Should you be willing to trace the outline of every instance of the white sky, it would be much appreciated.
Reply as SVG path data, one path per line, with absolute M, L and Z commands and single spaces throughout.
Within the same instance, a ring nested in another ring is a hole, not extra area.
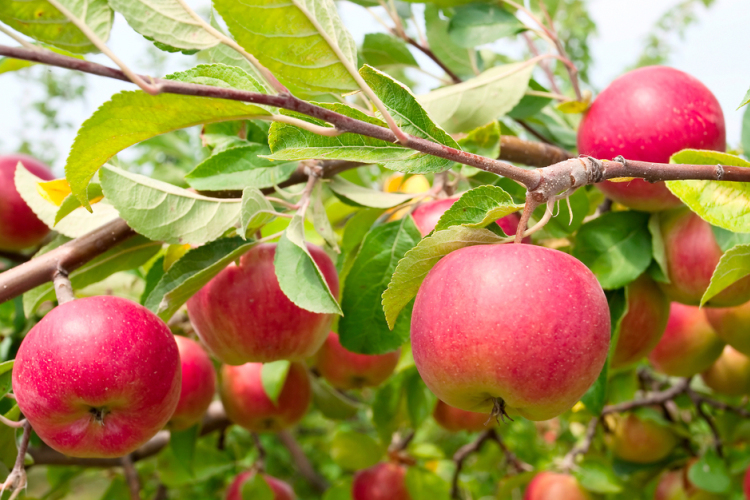
M 717 95 L 726 116 L 729 145 L 736 146 L 739 142 L 742 112 L 735 109 L 750 85 L 750 70 L 746 60 L 750 47 L 750 32 L 747 28 L 750 11 L 748 0 L 718 0 L 710 10 L 701 12 L 699 22 L 689 29 L 683 41 L 675 40 L 676 49 L 669 64 L 699 78 Z M 591 42 L 595 62 L 591 72 L 593 86 L 602 88 L 636 60 L 641 51 L 645 36 L 659 17 L 679 0 L 589 0 L 591 13 L 598 26 L 598 37 Z M 0 75 L 0 151 L 8 152 L 18 147 L 22 137 L 42 137 L 53 142 L 59 153 L 53 168 L 60 175 L 77 127 L 114 93 L 134 86 L 98 77 L 89 77 L 90 86 L 85 103 L 76 102 L 63 108 L 63 118 L 76 127 L 52 132 L 41 130 L 41 120 L 34 119 L 26 130 L 21 130 L 22 118 L 25 110 L 41 94 L 24 82 L 21 76 L 10 73 Z M 147 63 L 145 55 L 149 42 L 133 32 L 118 14 L 109 45 L 134 70 L 142 71 Z M 359 44 L 367 32 L 384 31 L 363 9 L 347 2 L 341 2 L 341 16 Z M 170 54 L 168 72 L 191 66 L 192 58 Z M 192 7 L 199 8 L 208 6 L 207 0 L 187 0 Z M 89 59 L 105 64 L 112 65 L 104 56 L 96 55 Z M 16 44 L 12 40 L 0 33 L 0 44 Z M 420 62 L 424 61 L 422 54 L 415 54 Z M 421 6 L 414 7 L 421 13 Z M 511 44 L 511 51 L 518 46 Z

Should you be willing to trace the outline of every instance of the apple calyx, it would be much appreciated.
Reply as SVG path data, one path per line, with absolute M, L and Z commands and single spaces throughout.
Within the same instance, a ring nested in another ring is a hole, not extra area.
M 105 406 L 101 407 L 91 407 L 88 412 L 91 413 L 96 423 L 104 427 L 104 420 L 105 416 L 112 412 Z
M 499 397 L 491 398 L 493 402 L 493 407 L 489 417 L 485 425 L 489 424 L 494 418 L 499 424 L 501 420 L 504 425 L 506 423 L 505 418 L 506 418 L 512 422 L 514 421 L 508 414 L 506 411 L 506 404 L 504 400 Z

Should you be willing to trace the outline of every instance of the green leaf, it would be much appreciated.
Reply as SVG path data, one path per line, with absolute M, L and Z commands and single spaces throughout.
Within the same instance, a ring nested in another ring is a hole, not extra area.
M 418 64 L 409 50 L 405 42 L 398 38 L 382 33 L 370 33 L 365 36 L 360 55 L 366 64 L 374 67 L 381 68 L 418 67 Z
M 658 267 L 664 283 L 670 283 L 666 258 L 666 253 L 661 228 L 661 219 L 659 213 L 654 213 L 649 217 L 648 227 L 652 242 L 652 254 L 654 261 Z
M 412 500 L 450 500 L 450 484 L 446 481 L 436 474 L 425 469 L 414 466 L 408 468 L 406 473 L 405 480 L 407 490 Z
M 328 185 L 335 194 L 358 206 L 378 208 L 391 208 L 406 202 L 413 198 L 417 194 L 389 193 L 367 188 L 354 184 L 338 176 L 330 180 Z
M 324 204 L 324 197 L 322 183 L 317 183 L 314 189 L 312 204 L 312 220 L 315 230 L 324 240 L 329 247 L 336 253 L 340 253 L 337 236 L 328 217 Z
M 391 439 L 392 433 L 399 427 L 404 393 L 403 386 L 404 378 L 401 373 L 392 377 L 376 391 L 372 404 L 372 416 L 373 422 L 382 440 Z
M 667 181 L 666 184 L 670 191 L 702 218 L 712 224 L 734 232 L 743 233 L 750 232 L 750 184 L 738 182 L 689 180 L 687 181 Z M 750 162 L 733 155 L 711 151 L 695 150 L 687 149 L 673 155 L 670 159 L 670 163 L 683 164 L 723 165 L 745 167 L 750 167 Z
M 500 146 L 501 134 L 499 124 L 497 120 L 493 120 L 492 122 L 468 132 L 465 137 L 457 141 L 462 150 L 490 158 L 497 158 L 500 153 Z
M 437 58 L 443 62 L 447 67 L 460 76 L 467 75 L 474 75 L 471 63 L 470 55 L 474 49 L 466 49 L 455 44 L 448 32 L 449 25 L 449 21 L 441 18 L 439 9 L 435 6 L 427 3 L 424 14 L 427 41 L 430 48 Z
M 709 286 L 701 298 L 701 306 L 702 306 L 725 289 L 746 276 L 750 275 L 750 244 L 742 244 L 734 247 L 724 253 L 721 257 L 713 273 Z
M 14 364 L 14 360 L 11 360 L 0 363 L 0 398 L 4 397 L 11 389 L 12 381 L 12 369 Z
M 426 419 L 431 415 L 437 401 L 433 393 L 427 388 L 415 366 L 414 366 L 405 371 L 404 389 L 406 398 L 407 410 L 412 427 L 415 429 L 419 428 Z
M 275 406 L 278 402 L 278 399 L 281 393 L 287 378 L 291 364 L 288 360 L 281 360 L 263 364 L 261 371 L 261 380 L 264 391 Z
M 748 107 L 743 114 L 742 122 L 741 137 L 741 145 L 745 158 L 750 157 L 750 107 Z
M 581 226 L 589 210 L 589 199 L 584 189 L 579 189 L 564 200 L 560 200 L 554 210 L 555 214 L 543 228 L 539 231 L 538 235 L 540 239 L 553 238 L 567 238 L 578 230 Z M 546 205 L 542 205 L 536 209 L 532 215 L 533 221 L 536 222 L 542 218 L 546 209 Z M 519 185 L 511 181 L 515 186 Z
M 316 377 L 310 377 L 313 394 L 313 400 L 316 407 L 326 418 L 336 420 L 346 420 L 356 415 L 359 409 L 359 404 L 345 395 L 331 387 L 324 379 Z
M 281 289 L 288 298 L 297 306 L 312 312 L 342 314 L 342 311 L 317 265 L 310 255 L 304 240 L 304 220 L 299 214 L 295 216 L 279 240 L 276 249 L 274 259 L 275 272 Z
M 193 464 L 194 460 L 196 443 L 200 433 L 200 423 L 181 431 L 176 431 L 172 430 L 170 433 L 169 445 L 173 452 L 177 462 L 181 466 L 192 476 L 193 474 Z
M 530 95 L 526 94 L 512 110 L 508 112 L 506 116 L 516 119 L 527 119 L 537 114 L 551 102 L 553 102 L 551 98 L 534 95 Z M 528 89 L 534 91 L 549 92 L 549 90 L 533 79 L 530 79 Z
M 12 469 L 16 460 L 17 452 L 16 437 L 15 439 L 16 429 L 0 423 L 0 463 L 5 465 L 8 470 Z M 12 421 L 18 421 L 20 416 L 20 410 L 17 404 L 4 414 L 4 417 Z
M 268 484 L 260 473 L 256 473 L 242 484 L 242 500 L 274 500 L 275 495 L 272 489 Z
M 258 144 L 249 144 L 226 149 L 211 156 L 199 164 L 184 177 L 190 186 L 201 191 L 240 190 L 248 187 L 261 189 L 277 185 L 286 180 L 295 172 L 298 166 L 297 162 L 285 162 L 271 161 L 258 155 L 266 155 L 270 152 L 266 146 Z
M 497 5 L 491 4 L 474 3 L 468 5 L 457 7 L 449 23 L 448 32 L 454 44 L 460 47 L 469 48 L 490 43 L 502 38 L 516 35 L 527 29 L 513 14 Z
M 623 488 L 620 480 L 615 473 L 610 465 L 598 460 L 587 460 L 574 469 L 573 473 L 576 478 L 582 487 L 586 490 L 601 494 L 609 494 L 622 492 Z
M 165 261 L 165 256 L 163 255 L 153 262 L 146 275 L 144 289 L 139 300 L 140 304 L 145 306 L 145 303 L 148 297 L 155 288 L 165 273 L 164 265 Z
M 351 491 L 352 493 L 352 478 L 346 478 L 342 482 L 335 485 L 329 488 L 323 495 L 322 500 L 352 500 Z
M 229 264 L 249 250 L 256 243 L 246 241 L 239 237 L 220 239 L 189 251 L 169 268 L 163 275 L 153 290 L 144 301 L 145 306 L 165 321 L 169 320 L 180 307 L 193 295 Z
M 243 190 L 242 201 L 242 206 L 240 216 L 240 231 L 242 235 L 251 234 L 258 229 L 274 218 L 274 208 L 261 192 L 255 188 L 249 187 Z
M 498 186 L 480 186 L 464 193 L 440 218 L 435 228 L 436 232 L 458 225 L 471 228 L 479 228 L 488 226 L 496 220 L 522 209 L 523 205 L 514 204 L 511 196 Z
M 382 304 L 389 327 L 393 328 L 401 311 L 417 294 L 418 290 L 427 274 L 440 259 L 453 251 L 469 246 L 502 242 L 502 238 L 486 229 L 470 228 L 462 226 L 453 226 L 447 229 L 437 232 L 421 240 L 416 247 L 410 250 L 398 264 L 386 291 L 382 294 Z
M 340 93 L 357 89 L 357 85 L 329 43 L 339 48 L 348 63 L 355 67 L 357 59 L 355 43 L 340 18 L 333 0 L 246 0 L 239 2 L 232 0 L 214 0 L 213 6 L 223 18 L 233 36 L 241 46 L 251 53 L 283 83 L 291 88 L 323 93 L 328 92 Z
M 377 226 L 367 234 L 347 276 L 343 290 L 342 305 L 344 316 L 340 319 L 338 331 L 342 345 L 350 351 L 366 354 L 380 354 L 394 350 L 408 340 L 410 317 L 405 315 L 393 328 L 389 328 L 379 299 L 387 287 L 400 259 L 420 241 L 421 234 L 409 215 L 400 220 Z
M 526 63 L 514 63 L 488 69 L 476 77 L 458 84 L 438 89 L 420 97 L 420 101 L 432 118 L 450 133 L 465 132 L 483 125 L 504 115 L 510 111 L 522 100 L 535 65 Z
M 180 49 L 194 49 L 201 50 L 210 48 L 218 44 L 219 40 L 208 32 L 183 8 L 177 0 L 108 0 L 114 10 L 122 14 L 133 29 L 142 35 L 161 43 Z
M 342 240 L 342 248 L 343 252 L 348 253 L 356 249 L 370 230 L 373 225 L 383 213 L 383 209 L 365 209 L 357 212 L 347 222 L 344 228 L 344 232 Z
M 222 64 L 202 64 L 184 71 L 171 74 L 165 77 L 165 79 L 188 83 L 192 83 L 223 88 L 232 88 L 251 92 L 268 93 L 266 88 L 260 82 L 257 78 L 241 68 Z M 266 105 L 255 105 L 261 108 L 268 110 L 272 112 L 276 112 L 277 108 Z
M 353 471 L 364 469 L 374 465 L 379 462 L 384 453 L 384 451 L 378 443 L 371 437 L 360 432 L 339 430 L 334 437 L 331 443 L 330 451 L 330 455 L 334 462 L 342 468 L 346 470 Z
M 79 200 L 70 193 L 62 202 L 55 216 L 54 223 L 56 227 L 62 219 L 69 215 L 74 211 L 82 206 Z M 103 192 L 100 184 L 92 181 L 87 188 L 88 194 L 87 196 L 90 203 L 94 200 L 103 198 Z
M 624 286 L 642 274 L 650 264 L 652 256 L 652 244 L 648 226 L 649 214 L 627 210 L 626 212 L 609 212 L 583 225 L 577 233 L 573 255 L 584 263 L 596 275 L 604 289 L 614 289 Z
M 120 215 L 135 231 L 152 239 L 174 244 L 202 244 L 217 239 L 240 220 L 241 200 L 229 199 L 209 198 L 158 180 L 106 165 L 101 169 L 100 180 L 106 197 L 117 209 Z
M 741 103 L 738 107 L 737 109 L 738 109 L 750 103 L 750 89 L 749 89 L 746 94 Z
M 690 467 L 688 471 L 688 477 L 693 484 L 698 488 L 705 491 L 713 493 L 724 493 L 728 492 L 731 484 L 731 480 L 726 465 L 713 448 L 708 448 L 700 459 Z
M 737 233 L 715 226 L 711 226 L 715 238 L 722 252 L 725 252 L 737 245 L 744 244 L 750 244 L 750 233 Z
M 41 42 L 78 54 L 98 51 L 88 38 L 71 22 L 64 15 L 45 0 L 3 0 L 0 4 L 0 20 L 12 28 Z M 114 13 L 108 4 L 107 0 L 60 0 L 61 4 L 75 16 L 86 24 L 98 37 L 104 41 L 108 39 L 112 25 Z

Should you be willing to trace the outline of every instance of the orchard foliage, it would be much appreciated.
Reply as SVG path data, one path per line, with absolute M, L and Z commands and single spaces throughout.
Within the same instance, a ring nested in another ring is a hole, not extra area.
M 21 155 L 0 156 L 0 282 L 0 468 L 5 498 L 147 499 L 307 499 L 344 500 L 551 499 L 741 499 L 750 457 L 750 236 L 750 139 L 750 110 L 745 114 L 742 146 L 726 145 L 723 113 L 709 89 L 687 74 L 660 67 L 629 72 L 596 98 L 587 82 L 591 55 L 588 38 L 596 29 L 582 0 L 550 0 L 528 8 L 514 2 L 341 0 L 386 25 L 389 32 L 353 37 L 333 0 L 213 0 L 210 12 L 195 13 L 184 0 L 2 0 L 0 26 L 25 48 L 0 61 L 0 73 L 20 71 L 40 62 L 129 81 L 141 88 L 111 95 L 81 126 L 65 162 L 65 178 L 55 179 L 39 161 Z M 139 76 L 105 46 L 114 22 L 125 22 L 158 50 L 191 68 L 155 78 Z M 695 1 L 685 1 L 679 14 L 662 17 L 640 61 L 663 62 L 668 56 L 667 34 L 691 24 Z M 51 256 L 83 245 L 96 229 L 102 247 L 37 282 L 28 276 Z M 94 52 L 104 52 L 123 72 L 87 62 Z M 524 57 L 507 56 L 513 39 L 525 43 Z M 122 219 L 133 230 L 108 244 Z M 68 408 L 76 410 L 76 432 L 65 429 Z M 606 168 L 620 168 L 633 177 L 607 177 Z

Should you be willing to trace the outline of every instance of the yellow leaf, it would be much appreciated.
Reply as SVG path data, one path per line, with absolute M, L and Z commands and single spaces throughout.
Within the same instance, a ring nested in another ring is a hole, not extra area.
M 180 245 L 178 244 L 169 245 L 166 251 L 163 265 L 165 272 L 178 260 L 187 253 L 187 251 L 191 249 L 191 245 L 187 244 Z
M 579 412 L 585 409 L 585 405 L 580 401 L 579 401 L 572 407 L 572 411 L 575 412 Z
M 57 179 L 50 181 L 38 183 L 37 190 L 44 199 L 59 207 L 67 196 L 71 194 L 71 189 L 66 179 Z
M 634 177 L 619 177 L 621 178 L 617 178 L 609 179 L 609 182 L 621 183 L 622 182 L 629 182 L 635 179 Z
M 592 95 L 590 91 L 584 91 L 582 96 L 584 100 L 580 101 L 568 101 L 561 103 L 557 105 L 557 109 L 564 113 L 571 114 L 577 114 L 585 112 L 589 108 L 591 101 Z

